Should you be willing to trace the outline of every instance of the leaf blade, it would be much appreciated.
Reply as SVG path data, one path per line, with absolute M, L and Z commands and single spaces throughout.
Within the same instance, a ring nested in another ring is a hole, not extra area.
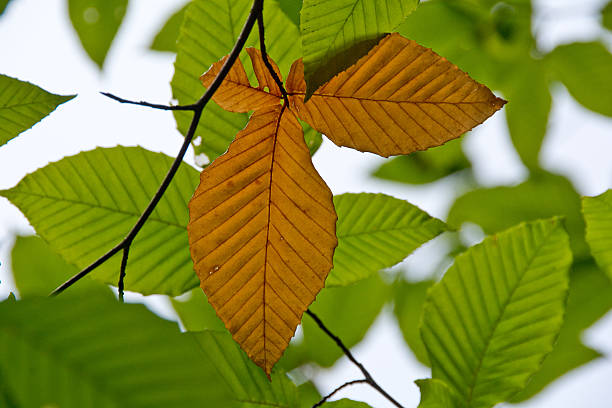
M 268 374 L 287 346 L 304 312 L 324 283 L 332 264 L 333 251 L 337 244 L 335 233 L 336 214 L 333 208 L 331 192 L 314 168 L 297 118 L 285 105 L 259 109 L 254 113 L 245 129 L 238 134 L 227 151 L 201 173 L 201 181 L 190 203 L 189 242 L 195 269 L 209 300 L 235 339 L 253 360 Z
M 290 101 L 302 119 L 326 136 L 336 144 L 374 153 L 387 157 L 391 155 L 406 154 L 440 145 L 459 136 L 481 123 L 503 106 L 505 101 L 494 96 L 488 88 L 472 80 L 469 76 L 442 57 L 410 40 L 396 33 L 386 36 L 363 58 L 315 91 L 306 104 L 303 97 L 307 88 L 303 79 L 303 64 L 300 59 L 293 64 L 286 86 L 290 96 Z
M 77 95 L 57 95 L 50 93 L 35 85 L 4 75 L 0 75 L 0 146 L 4 145 L 10 140 L 16 137 L 21 133 L 27 130 L 52 112 L 60 105 L 74 98 Z
M 608 275 L 612 280 L 612 253 L 609 242 L 612 238 L 611 230 L 612 222 L 612 190 L 609 190 L 604 193 L 596 197 L 582 197 L 582 210 L 586 223 L 586 239 L 591 249 L 591 252 L 597 263 Z
M 528 379 L 539 367 L 545 355 L 551 351 L 561 325 L 568 285 L 568 270 L 572 259 L 568 238 L 558 217 L 520 225 L 487 239 L 457 257 L 454 264 L 430 292 L 425 306 L 421 332 L 432 363 L 432 377 L 443 381 L 459 394 L 467 407 L 489 407 L 510 397 L 524 387 Z

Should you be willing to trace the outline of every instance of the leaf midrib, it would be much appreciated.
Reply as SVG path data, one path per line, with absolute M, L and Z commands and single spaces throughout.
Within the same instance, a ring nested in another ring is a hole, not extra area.
M 131 216 L 137 218 L 142 214 L 140 213 L 130 212 L 125 210 L 93 204 L 75 200 L 55 197 L 37 193 L 29 192 L 5 190 L 0 190 L 0 196 L 3 196 L 7 198 L 7 193 L 11 195 L 19 195 L 17 194 L 42 198 L 62 202 L 87 206 L 93 209 L 101 209 L 113 213 L 117 213 Z M 183 225 L 168 221 L 155 217 L 152 215 L 149 220 L 186 230 L 186 225 Z
M 473 376 L 473 380 L 468 389 L 468 395 L 466 401 L 466 407 L 470 408 L 472 403 L 473 393 L 483 362 L 495 333 L 504 316 L 508 306 L 513 298 L 516 291 L 521 285 L 522 281 L 529 270 L 534 260 L 543 246 L 547 243 L 548 239 L 558 227 L 558 223 L 554 228 L 551 229 L 542 241 L 537 247 L 527 263 L 525 268 L 525 272 L 523 273 L 515 286 L 512 290 L 506 301 L 501 309 L 501 312 L 496 320 L 493 324 L 493 328 L 490 334 L 486 340 L 486 344 L 480 357 L 475 371 Z

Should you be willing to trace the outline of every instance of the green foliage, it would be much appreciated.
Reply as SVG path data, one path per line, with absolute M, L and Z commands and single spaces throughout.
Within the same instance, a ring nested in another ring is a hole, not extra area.
M 394 312 L 400 329 L 406 342 L 418 360 L 423 364 L 427 366 L 431 365 L 427 352 L 420 335 L 420 323 L 422 315 L 423 306 L 425 302 L 429 288 L 435 283 L 432 281 L 423 281 L 414 283 L 401 280 L 395 284 L 394 291 Z
M 338 245 L 334 254 L 334 267 L 327 278 L 326 286 L 346 285 L 367 277 L 381 269 L 393 266 L 402 260 L 420 246 L 446 230 L 444 223 L 430 216 L 415 206 L 405 201 L 381 194 L 345 194 L 334 197 L 334 203 L 338 217 L 337 227 Z
M 532 397 L 553 381 L 564 374 L 597 358 L 601 357 L 600 353 L 582 344 L 583 331 L 605 315 L 612 307 L 612 283 L 605 274 L 596 267 L 592 260 L 587 260 L 573 265 L 570 275 L 570 286 L 564 321 L 557 341 L 553 350 L 545 359 L 540 370 L 531 378 L 524 390 L 512 398 L 512 402 L 520 402 Z
M 4 75 L 0 75 L 0 146 L 4 145 L 10 140 L 31 127 L 56 109 L 59 105 L 72 99 L 76 95 L 71 95 L 65 96 L 52 94 L 32 84 L 15 79 Z
M 68 0 L 68 9 L 71 22 L 78 35 L 84 49 L 91 59 L 97 64 L 99 68 L 103 67 L 108 51 L 115 36 L 118 31 L 126 12 L 128 4 L 128 0 Z
M 608 96 L 612 94 L 612 82 L 609 78 L 612 71 L 612 56 L 603 43 L 597 42 L 590 42 L 586 43 L 575 43 L 559 46 L 547 56 L 547 61 L 555 78 L 562 82 L 574 98 L 586 108 L 604 115 L 612 116 L 612 99 Z
M 11 254 L 11 266 L 16 286 L 22 299 L 38 296 L 45 296 L 79 271 L 74 265 L 70 265 L 47 244 L 41 238 L 34 236 L 17 236 Z M 88 292 L 93 290 L 104 291 L 108 290 L 105 286 L 95 282 L 86 276 L 81 283 L 69 291 L 66 296 L 83 296 L 84 291 Z
M 27 176 L 14 188 L 0 192 L 23 212 L 41 237 L 69 262 L 83 269 L 119 242 L 127 234 L 151 199 L 172 162 L 172 158 L 137 147 L 116 147 L 107 149 L 101 148 L 79 154 L 48 165 Z M 157 293 L 177 295 L 197 286 L 188 249 L 186 227 L 188 219 L 187 203 L 198 182 L 198 173 L 192 168 L 184 164 L 180 169 L 158 206 L 132 245 L 129 258 L 130 272 L 126 279 L 126 289 L 148 294 Z M 105 283 L 117 284 L 120 253 L 99 268 L 90 276 Z
M 151 50 L 172 52 L 176 52 L 176 45 L 181 27 L 187 7 L 186 5 L 173 14 L 172 14 L 158 33 L 154 38 L 150 46 Z
M 421 184 L 430 183 L 446 176 L 463 170 L 470 169 L 471 165 L 462 151 L 460 139 L 455 139 L 441 146 L 423 151 L 419 151 L 408 155 L 395 157 L 385 162 L 377 169 L 373 173 L 374 176 L 382 179 L 410 184 Z
M 7 386 L 20 407 L 60 406 L 64 408 L 77 407 L 163 407 L 228 406 L 229 391 L 217 381 L 217 376 L 192 339 L 180 334 L 176 325 L 154 315 L 142 305 L 121 305 L 109 296 L 96 296 L 90 294 L 80 298 L 77 305 L 73 297 L 47 298 L 0 303 L 0 371 Z
M 213 367 L 217 370 L 218 376 L 231 391 L 232 399 L 237 407 L 272 406 L 276 407 L 293 408 L 299 406 L 299 397 L 297 388 L 284 373 L 273 373 L 269 381 L 265 373 L 250 360 L 246 354 L 233 340 L 230 334 L 226 332 L 205 331 L 198 333 L 189 333 L 195 338 L 201 349 Z
M 461 408 L 465 407 L 460 398 L 453 389 L 452 389 L 442 381 L 437 379 L 416 380 L 415 382 L 419 387 L 421 394 L 421 399 L 418 408 Z
M 2 15 L 6 9 L 10 0 L 0 0 L 0 15 Z
M 208 302 L 207 298 L 201 288 L 198 287 L 193 289 L 187 294 L 188 298 L 184 299 L 171 298 L 171 302 L 174 309 L 177 313 L 185 329 L 189 331 L 201 331 L 209 329 L 214 330 L 221 331 L 225 330 L 225 326 L 218 316 L 213 308 Z
M 325 406 L 329 408 L 372 408 L 367 404 L 362 402 L 358 402 L 347 399 L 342 399 L 340 400 L 331 402 L 327 402 L 326 401 Z
M 443 381 L 460 396 L 466 407 L 490 407 L 513 396 L 525 386 L 529 377 L 537 371 L 543 359 L 552 349 L 561 327 L 568 286 L 568 271 L 572 258 L 568 238 L 558 217 L 520 225 L 487 239 L 458 256 L 441 281 L 432 288 L 425 305 L 421 332 L 432 363 L 432 377 Z
M 606 6 L 601 10 L 602 16 L 602 25 L 607 29 L 612 31 L 612 1 L 611 1 L 606 4 Z
M 310 308 L 335 334 L 339 336 L 347 347 L 351 347 L 361 341 L 391 294 L 391 289 L 377 274 L 367 279 L 346 287 L 323 288 Z M 279 363 L 288 370 L 310 361 L 324 367 L 329 367 L 342 356 L 342 352 L 329 337 L 325 335 L 310 317 L 304 316 L 302 320 L 303 337 L 302 341 L 291 345 L 286 351 Z M 359 316 L 358 320 L 354 316 Z
M 586 231 L 586 238 L 591 250 L 593 256 L 601 268 L 607 272 L 608 276 L 612 279 L 612 250 L 610 244 L 612 237 L 612 190 L 610 190 L 596 197 L 584 197 L 582 203 L 582 209 L 587 226 Z
M 376 0 L 304 0 L 301 12 L 300 27 L 304 66 L 304 73 L 307 86 L 306 99 L 320 86 L 337 74 L 347 68 L 368 52 L 372 46 L 376 44 L 383 34 L 394 31 L 404 18 L 416 8 L 419 0 L 390 0 L 383 2 Z
M 487 234 L 498 232 L 517 224 L 522 221 L 528 221 L 555 216 L 564 216 L 566 225 L 574 255 L 577 259 L 583 259 L 589 257 L 589 250 L 584 237 L 584 221 L 580 212 L 580 197 L 568 180 L 561 176 L 548 173 L 540 172 L 522 184 L 512 187 L 500 187 L 479 189 L 468 193 L 457 199 L 450 210 L 447 221 L 450 227 L 459 228 L 463 222 L 472 222 L 480 225 Z

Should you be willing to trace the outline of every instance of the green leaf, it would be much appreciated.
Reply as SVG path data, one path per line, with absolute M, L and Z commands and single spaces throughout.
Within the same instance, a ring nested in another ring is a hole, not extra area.
M 175 73 L 171 83 L 173 95 L 180 104 L 188 104 L 196 102 L 203 94 L 205 90 L 198 78 L 212 65 L 230 52 L 246 19 L 252 4 L 252 0 L 194 0 L 188 5 L 178 39 L 175 66 Z M 196 155 L 205 154 L 211 161 L 225 152 L 237 133 L 245 127 L 248 119 L 248 114 L 227 112 L 211 101 L 207 106 L 195 134 L 196 138 L 201 137 L 201 143 L 194 147 Z M 280 8 L 277 2 L 266 3 L 264 11 L 267 51 L 270 57 L 276 62 L 283 73 L 287 74 L 293 61 L 300 57 L 299 36 L 298 29 Z M 174 113 L 179 131 L 185 135 L 191 121 L 192 113 L 176 111 Z M 247 41 L 247 46 L 260 46 L 256 28 Z M 246 58 L 246 53 L 242 53 L 242 59 L 248 74 L 252 77 L 252 69 Z
M 337 74 L 350 66 L 363 56 L 381 39 L 383 35 L 394 30 L 418 5 L 418 0 L 388 0 L 384 2 L 377 0 L 304 0 L 302 5 L 300 27 L 303 55 L 305 81 L 307 86 L 306 99 L 320 86 Z
M 9 2 L 9 0 L 0 0 L 0 15 L 2 15 L 6 9 L 7 6 Z
M 420 362 L 427 366 L 431 365 L 425 346 L 422 341 L 419 330 L 423 308 L 427 295 L 428 289 L 435 283 L 432 281 L 423 281 L 414 283 L 401 280 L 396 283 L 394 289 L 394 313 L 397 319 L 399 327 L 407 344 Z
M 302 6 L 302 0 L 273 0 L 278 3 L 280 8 L 289 18 L 296 26 L 299 26 L 300 20 L 300 13 Z
M 583 331 L 604 316 L 612 307 L 612 284 L 610 280 L 602 271 L 598 269 L 593 261 L 589 260 L 574 265 L 570 277 L 570 286 L 564 321 L 559 337 L 552 352 L 546 358 L 540 370 L 532 377 L 524 390 L 512 398 L 512 402 L 520 402 L 532 397 L 553 381 L 568 372 L 601 357 L 600 353 L 582 344 Z
M 530 169 L 535 169 L 539 168 L 538 156 L 543 141 L 546 134 L 549 114 L 551 109 L 552 99 L 543 62 L 539 60 L 534 60 L 529 57 L 517 62 L 507 79 L 504 89 L 506 90 L 505 95 L 510 102 L 506 109 L 506 117 L 512 141 L 524 164 Z
M 591 252 L 598 264 L 608 275 L 612 280 L 612 248 L 611 244 L 612 240 L 612 189 L 596 197 L 584 197 L 582 200 L 582 210 L 586 223 L 586 238 L 591 250 Z
M 601 10 L 602 16 L 602 25 L 607 29 L 612 31 L 612 1 L 611 1 Z
M 32 84 L 15 79 L 4 75 L 0 75 L 0 146 L 4 145 L 10 140 L 31 127 L 55 110 L 59 105 L 72 99 L 76 95 L 71 95 L 65 96 L 52 94 Z
M 587 43 L 575 43 L 559 46 L 547 55 L 547 60 L 554 76 L 564 84 L 574 99 L 588 109 L 604 115 L 612 116 L 612 79 L 609 74 L 612 70 L 612 56 L 603 43 L 597 42 L 589 42 Z
M 326 286 L 340 286 L 349 284 L 365 278 L 382 269 L 390 267 L 398 263 L 420 246 L 443 232 L 446 228 L 443 222 L 430 216 L 415 206 L 407 202 L 387 195 L 366 193 L 352 194 L 347 193 L 334 197 L 334 204 L 338 217 L 337 228 L 338 246 L 335 251 L 333 260 L 334 266 L 326 281 Z
M 480 189 L 468 193 L 457 199 L 450 210 L 447 222 L 450 227 L 459 228 L 463 222 L 472 222 L 480 225 L 487 234 L 496 233 L 517 224 L 522 221 L 528 221 L 555 216 L 564 216 L 566 220 L 566 225 L 574 255 L 578 259 L 589 258 L 589 250 L 584 237 L 584 221 L 580 212 L 580 197 L 568 180 L 561 176 L 540 172 L 522 184 L 512 187 L 501 187 Z
M 425 379 L 423 380 L 416 380 L 415 383 L 419 386 L 421 394 L 421 399 L 418 408 L 461 408 L 465 407 L 460 398 L 447 384 L 440 380 L 436 379 Z
M 8 382 L 3 379 L 3 374 L 0 368 L 0 406 L 6 408 L 20 408 L 16 401 L 16 399 L 13 394 L 12 390 L 9 389 Z
M 309 309 L 316 314 L 333 333 L 340 337 L 345 345 L 350 348 L 360 342 L 390 296 L 390 287 L 384 283 L 380 276 L 377 274 L 367 279 L 346 287 L 328 288 L 323 288 Z M 304 315 L 302 320 L 303 338 L 300 342 L 291 344 L 279 362 L 281 366 L 289 370 L 308 362 L 313 362 L 323 367 L 329 367 L 344 354 L 337 346 L 316 324 L 309 316 Z
M 311 155 L 312 157 L 322 144 L 322 134 L 314 129 L 307 123 L 303 121 L 299 120 L 303 130 L 304 134 L 305 141 Z
M 157 51 L 177 52 L 177 42 L 182 22 L 188 5 L 186 5 L 173 14 L 169 18 L 161 29 L 157 34 L 150 45 L 150 49 Z
M 100 148 L 62 159 L 26 176 L 16 187 L 0 192 L 22 211 L 40 236 L 65 259 L 83 269 L 121 241 L 133 226 L 155 193 L 174 159 L 160 153 L 154 153 L 138 147 L 120 147 Z M 198 285 L 189 252 L 186 228 L 188 217 L 187 204 L 199 180 L 198 172 L 184 163 L 179 170 L 157 207 L 132 244 L 125 283 L 126 289 L 147 294 L 159 293 L 171 295 L 178 295 Z M 95 270 L 90 276 L 105 283 L 117 284 L 121 254 L 119 253 Z
M 421 184 L 430 183 L 446 176 L 462 170 L 468 169 L 472 166 L 462 151 L 460 139 L 455 139 L 440 146 L 423 151 L 415 152 L 409 155 L 403 155 L 388 160 L 373 172 L 373 176 L 387 180 L 411 184 Z
M 11 264 L 15 283 L 22 299 L 37 296 L 47 296 L 51 291 L 80 271 L 74 265 L 70 265 L 47 244 L 41 238 L 34 236 L 17 236 L 11 254 Z M 109 292 L 106 286 L 92 280 L 87 275 L 67 293 L 68 297 L 72 294 L 83 296 L 83 291 L 90 291 L 95 290 Z
M 201 331 L 209 329 L 220 331 L 225 331 L 224 323 L 220 320 L 212 306 L 208 302 L 207 298 L 201 288 L 197 287 L 188 292 L 187 300 L 172 298 L 170 299 L 173 306 L 186 330 L 191 331 Z
M 107 408 L 116 407 L 174 407 L 225 406 L 230 393 L 217 379 L 216 373 L 206 360 L 194 341 L 179 332 L 177 326 L 154 315 L 143 305 L 121 304 L 108 296 L 85 296 L 76 303 L 73 297 L 44 298 L 0 303 L 0 370 L 6 374 L 4 379 L 21 407 L 57 406 L 62 408 L 101 407 Z
M 326 402 L 325 405 L 326 408 L 371 408 L 371 406 L 365 403 L 361 402 L 359 402 L 344 398 L 344 399 L 339 400 L 330 402 Z
M 432 377 L 443 381 L 460 396 L 467 408 L 488 408 L 511 397 L 523 388 L 529 379 L 540 367 L 543 359 L 552 349 L 561 327 L 568 287 L 568 271 L 572 258 L 568 238 L 558 217 L 519 225 L 489 238 L 458 256 L 441 281 L 430 290 L 424 309 L 421 333 L 432 363 Z
M 232 392 L 232 400 L 236 402 L 236 406 L 245 407 L 271 406 L 275 407 L 294 408 L 299 406 L 297 388 L 285 374 L 280 372 L 273 372 L 269 381 L 263 370 L 254 364 L 227 332 L 204 331 L 199 333 L 188 333 L 194 337 L 211 364 L 217 370 L 218 376 Z
M 102 68 L 109 49 L 115 36 L 118 31 L 127 10 L 128 0 L 68 0 L 68 9 L 71 22 L 78 35 L 84 49 L 91 59 L 97 64 L 99 68 Z

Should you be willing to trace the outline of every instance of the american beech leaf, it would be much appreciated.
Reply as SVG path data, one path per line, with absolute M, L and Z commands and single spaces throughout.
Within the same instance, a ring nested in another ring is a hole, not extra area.
M 201 173 L 201 181 L 190 203 L 189 241 L 194 266 L 208 299 L 235 339 L 254 362 L 268 374 L 287 346 L 303 314 L 321 288 L 332 266 L 333 251 L 337 244 L 335 232 L 336 215 L 332 201 L 332 193 L 313 167 L 300 124 L 292 111 L 279 105 L 256 110 L 245 129 L 239 132 L 227 151 Z
M 612 190 L 609 190 L 604 193 L 596 197 L 582 197 L 582 210 L 586 224 L 586 239 L 591 249 L 591 253 L 602 270 L 604 270 L 612 280 L 612 209 Z
M 468 75 L 444 58 L 397 33 L 393 33 L 385 37 L 365 56 L 315 91 L 310 99 L 305 103 L 306 84 L 304 80 L 304 66 L 302 60 L 297 60 L 292 66 L 286 85 L 292 107 L 296 110 L 300 118 L 325 135 L 336 144 L 378 154 L 387 157 L 391 155 L 406 154 L 440 145 L 457 137 L 481 123 L 502 107 L 506 101 L 496 97 L 487 87 L 472 80 Z

